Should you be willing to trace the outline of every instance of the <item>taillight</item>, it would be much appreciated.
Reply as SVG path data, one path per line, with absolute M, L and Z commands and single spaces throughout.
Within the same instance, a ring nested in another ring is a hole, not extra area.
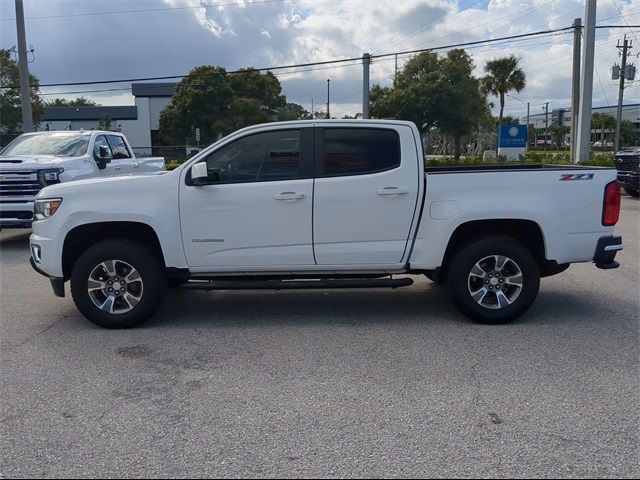
M 619 182 L 615 180 L 606 185 L 605 189 L 603 206 L 602 223 L 603 226 L 613 226 L 618 222 L 620 210 L 621 202 L 620 186 Z

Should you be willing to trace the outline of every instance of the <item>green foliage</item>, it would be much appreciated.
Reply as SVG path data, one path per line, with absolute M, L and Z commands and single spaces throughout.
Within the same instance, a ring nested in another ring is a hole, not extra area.
M 487 62 L 485 66 L 485 72 L 488 74 L 482 80 L 482 89 L 485 94 L 491 93 L 499 98 L 500 104 L 500 110 L 498 119 L 498 123 L 502 124 L 505 99 L 505 95 L 512 90 L 520 92 L 526 87 L 526 77 L 524 71 L 518 66 L 519 60 L 515 55 L 495 59 Z
M 177 85 L 177 92 L 172 101 L 160 114 L 160 133 L 179 145 L 187 141 L 194 142 L 194 129 L 199 127 L 201 134 L 201 143 L 206 144 L 215 141 L 219 135 L 226 135 L 240 128 L 250 125 L 275 120 L 282 109 L 287 110 L 286 98 L 281 93 L 281 86 L 277 78 L 270 72 L 263 74 L 252 68 L 243 69 L 236 73 L 228 74 L 224 68 L 204 65 L 195 68 Z M 292 110 L 288 109 L 289 115 Z
M 464 50 L 456 49 L 447 53 L 446 57 L 439 57 L 436 53 L 428 52 L 422 53 L 411 59 L 399 73 L 392 87 L 382 87 L 375 84 L 371 91 L 371 113 L 373 118 L 395 118 L 412 121 L 416 124 L 423 135 L 427 135 L 434 129 L 448 137 L 453 144 L 456 158 L 460 156 L 462 138 L 472 133 L 488 113 L 488 108 L 485 96 L 481 93 L 479 80 L 472 76 L 473 62 L 471 58 Z
M 638 140 L 635 126 L 631 121 L 627 120 L 622 120 L 620 128 L 620 142 L 621 146 L 632 146 Z
M 62 98 L 56 98 L 52 100 L 48 100 L 44 102 L 44 107 L 65 107 L 98 106 L 102 106 L 94 101 L 83 96 L 81 96 L 71 100 Z
M 107 116 L 100 118 L 98 122 L 98 130 L 103 130 L 107 131 L 111 130 L 112 124 L 112 120 L 111 118 L 108 114 Z
M 600 130 L 600 139 L 603 143 L 605 140 L 605 130 L 615 131 L 616 125 L 616 119 L 612 116 L 607 114 L 599 113 L 593 113 L 591 119 L 591 128 L 596 130 Z
M 548 128 L 552 143 L 558 146 L 562 146 L 565 135 L 569 134 L 570 130 L 570 126 L 558 125 L 552 125 Z
M 17 62 L 11 58 L 11 51 L 1 48 L 0 53 L 0 135 L 10 134 L 9 135 L 21 132 L 22 114 L 19 83 L 19 71 Z M 43 104 L 39 94 L 39 83 L 37 78 L 33 75 L 29 75 L 29 79 L 31 87 L 31 93 L 32 113 L 34 125 L 39 123 L 43 113 Z
M 278 120 L 281 121 L 300 120 L 304 120 L 311 119 L 312 117 L 311 113 L 304 109 L 301 105 L 293 103 L 287 103 L 278 110 Z

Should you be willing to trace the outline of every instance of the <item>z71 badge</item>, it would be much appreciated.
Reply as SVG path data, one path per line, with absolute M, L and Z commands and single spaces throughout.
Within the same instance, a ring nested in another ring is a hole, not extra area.
M 585 180 L 593 180 L 594 176 L 593 172 L 588 174 L 565 174 L 561 175 L 560 180 L 561 181 Z

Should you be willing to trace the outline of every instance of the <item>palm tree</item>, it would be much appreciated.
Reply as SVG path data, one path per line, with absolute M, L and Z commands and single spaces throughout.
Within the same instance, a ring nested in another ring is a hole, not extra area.
M 616 121 L 613 116 L 601 113 L 593 113 L 591 121 L 593 130 L 600 130 L 600 143 L 605 147 L 605 133 L 615 131 L 616 125 Z
M 513 55 L 495 59 L 487 62 L 485 66 L 485 71 L 488 75 L 482 79 L 482 86 L 484 93 L 490 93 L 499 97 L 500 105 L 500 109 L 498 123 L 502 124 L 503 113 L 506 94 L 511 91 L 521 92 L 525 87 L 526 83 L 526 79 L 524 71 L 518 67 L 519 59 Z

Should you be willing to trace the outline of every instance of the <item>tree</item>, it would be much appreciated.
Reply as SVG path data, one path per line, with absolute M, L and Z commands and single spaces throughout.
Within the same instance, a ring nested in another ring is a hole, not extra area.
M 639 138 L 636 132 L 636 128 L 632 122 L 628 120 L 622 120 L 620 128 L 620 140 L 621 146 L 633 146 L 634 144 L 638 144 Z
M 605 135 L 607 129 L 611 132 L 615 131 L 616 125 L 616 121 L 614 117 L 610 115 L 602 113 L 593 113 L 591 119 L 592 129 L 600 132 L 600 140 L 604 147 L 605 139 Z
M 300 105 L 295 103 L 286 103 L 282 108 L 278 109 L 278 121 L 303 120 L 311 119 L 312 117 L 311 113 L 309 112 Z
M 0 52 L 0 133 L 11 135 L 22 132 L 22 114 L 19 81 L 19 71 L 17 62 L 11 58 L 11 52 L 3 48 Z M 29 79 L 31 87 L 31 96 L 33 123 L 37 125 L 42 117 L 43 109 L 43 105 L 39 95 L 39 83 L 37 78 L 33 75 L 29 75 Z
M 552 143 L 557 146 L 564 146 L 564 139 L 566 135 L 570 133 L 570 127 L 563 125 L 554 125 L 549 126 L 549 131 L 551 138 Z
M 513 90 L 520 92 L 525 88 L 526 82 L 526 77 L 524 71 L 518 67 L 519 59 L 513 55 L 495 59 L 487 62 L 485 66 L 485 71 L 489 74 L 482 79 L 482 89 L 487 94 L 498 96 L 500 104 L 498 123 L 502 123 L 505 100 L 505 95 L 509 92 Z
M 176 94 L 169 105 L 160 114 L 160 130 L 162 135 L 179 145 L 193 140 L 195 127 L 200 129 L 202 143 L 211 143 L 220 135 L 225 135 L 245 126 L 276 120 L 279 109 L 286 108 L 286 99 L 281 93 L 281 86 L 277 78 L 270 72 L 263 74 L 251 67 L 229 75 L 223 67 L 205 66 L 195 67 L 178 85 Z
M 504 116 L 502 119 L 502 124 L 519 124 L 519 120 L 520 121 L 518 117 L 508 116 Z
M 408 61 L 404 68 L 398 75 L 393 87 L 373 86 L 371 93 L 371 112 L 373 117 L 382 118 L 395 118 L 414 121 L 423 136 L 429 136 L 434 128 L 451 140 L 456 158 L 460 157 L 462 138 L 471 134 L 478 128 L 481 122 L 489 113 L 485 95 L 481 92 L 479 80 L 472 76 L 473 62 L 471 58 L 464 50 L 456 49 L 447 53 L 445 57 L 440 58 L 436 53 L 428 52 L 422 53 Z
M 100 104 L 94 101 L 83 96 L 80 96 L 75 99 L 71 99 L 57 98 L 50 100 L 45 101 L 44 104 L 45 107 L 70 107 L 93 106 L 91 107 L 101 106 Z
M 98 129 L 107 131 L 111 130 L 112 121 L 111 117 L 108 115 L 99 119 L 98 124 Z

